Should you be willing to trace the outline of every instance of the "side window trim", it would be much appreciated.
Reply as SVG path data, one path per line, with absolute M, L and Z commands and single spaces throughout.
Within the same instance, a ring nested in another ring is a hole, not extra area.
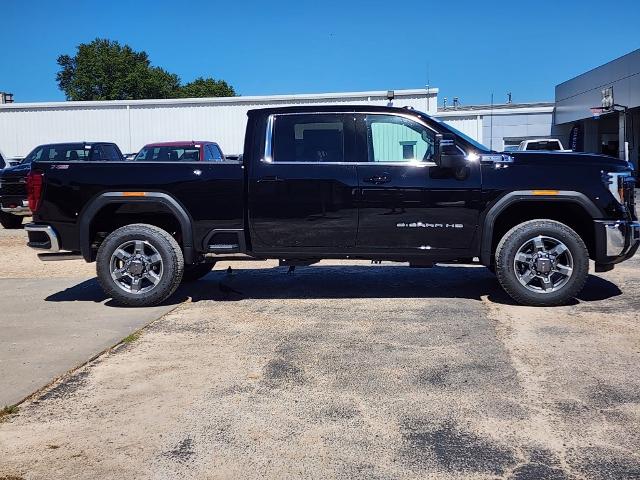
M 429 130 L 435 135 L 439 133 L 437 130 L 414 116 L 394 113 L 382 112 L 328 112 L 321 112 L 289 113 L 270 114 L 267 118 L 265 132 L 264 148 L 262 158 L 260 158 L 260 163 L 296 164 L 331 165 L 356 165 L 358 164 L 369 165 L 374 162 L 365 161 L 345 162 L 296 162 L 286 161 L 274 162 L 272 154 L 273 152 L 273 134 L 276 117 L 290 115 L 310 115 L 329 114 L 352 115 L 355 128 L 353 143 L 354 154 L 359 156 L 358 131 L 364 125 L 366 135 L 366 116 L 370 115 L 395 116 L 411 120 Z M 398 161 L 396 162 L 376 162 L 377 165 L 386 165 L 391 166 L 395 165 L 434 166 L 437 164 L 432 161 Z M 364 148 L 368 151 L 368 141 L 365 134 L 366 144 Z M 367 153 L 364 157 L 369 158 Z

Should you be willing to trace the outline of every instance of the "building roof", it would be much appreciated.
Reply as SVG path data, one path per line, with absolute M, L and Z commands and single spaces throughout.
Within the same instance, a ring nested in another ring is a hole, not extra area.
M 217 104 L 227 104 L 231 103 L 240 104 L 272 103 L 276 102 L 291 103 L 302 101 L 326 100 L 363 99 L 387 99 L 388 90 L 380 91 L 341 92 L 306 94 L 226 97 L 192 98 L 166 99 L 129 100 L 79 101 L 20 103 L 0 104 L 0 110 L 5 109 L 59 108 L 82 108 L 114 106 L 125 106 L 164 105 Z M 439 91 L 438 87 L 425 89 L 410 89 L 392 90 L 396 100 L 403 97 L 428 96 L 436 96 Z
M 214 144 L 217 142 L 209 141 L 203 141 L 189 140 L 187 141 L 180 141 L 158 142 L 152 142 L 145 145 L 145 147 L 161 147 L 165 146 L 170 147 L 178 147 L 187 145 L 191 146 L 198 145 Z
M 496 104 L 492 105 L 488 104 L 464 105 L 460 105 L 456 107 L 450 106 L 444 108 L 439 106 L 436 117 L 450 117 L 470 115 L 505 115 L 517 113 L 523 114 L 532 113 L 553 113 L 555 102 L 531 102 L 529 103 L 512 103 Z

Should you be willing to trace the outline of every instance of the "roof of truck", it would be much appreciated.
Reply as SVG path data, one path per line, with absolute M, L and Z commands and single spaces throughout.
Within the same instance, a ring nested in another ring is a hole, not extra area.
M 366 104 L 355 105 L 333 104 L 323 104 L 321 105 L 304 105 L 290 106 L 272 107 L 248 110 L 248 113 L 271 112 L 275 113 L 279 112 L 283 113 L 329 112 L 375 112 L 400 113 L 414 112 L 415 109 L 407 107 L 398 107 L 382 106 Z
M 145 145 L 145 147 L 158 146 L 175 146 L 175 147 L 187 145 L 194 145 L 192 146 L 203 144 L 216 144 L 216 142 L 210 141 L 200 141 L 191 140 L 187 141 L 182 141 L 160 142 L 156 142 L 150 143 Z

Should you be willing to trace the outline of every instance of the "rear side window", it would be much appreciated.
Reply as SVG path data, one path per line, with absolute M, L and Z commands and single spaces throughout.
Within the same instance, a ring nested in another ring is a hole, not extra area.
M 324 114 L 320 115 L 308 114 L 298 115 L 276 115 L 274 119 L 272 147 L 272 158 L 274 162 L 345 162 L 345 126 L 344 115 L 338 114 Z
M 34 160 L 61 162 L 88 160 L 92 149 L 86 148 L 84 144 L 62 144 L 60 145 L 51 145 L 43 147 L 43 152 L 37 151 Z
M 136 156 L 134 160 L 137 161 L 162 162 L 175 162 L 184 161 L 195 162 L 200 161 L 200 147 L 198 145 L 189 147 L 177 146 L 155 146 L 144 147 Z

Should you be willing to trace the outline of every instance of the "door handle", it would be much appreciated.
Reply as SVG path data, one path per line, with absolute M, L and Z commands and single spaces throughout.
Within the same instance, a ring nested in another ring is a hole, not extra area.
M 283 182 L 284 180 L 283 178 L 276 176 L 265 176 L 267 177 L 263 177 L 257 180 L 258 183 L 269 182 Z
M 364 177 L 363 182 L 367 183 L 378 184 L 382 184 L 389 183 L 391 180 L 388 176 L 383 174 L 384 175 L 375 175 L 371 177 L 365 178 Z

